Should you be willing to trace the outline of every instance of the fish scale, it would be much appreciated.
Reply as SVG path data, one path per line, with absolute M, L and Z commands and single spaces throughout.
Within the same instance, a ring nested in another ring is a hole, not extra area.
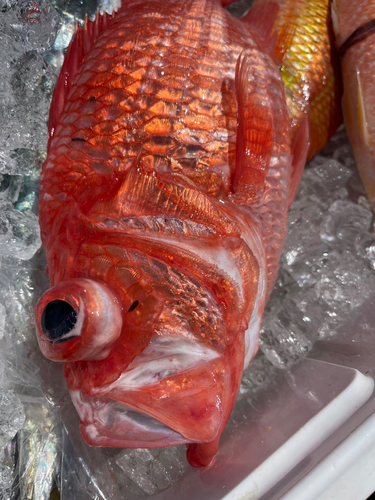
M 273 27 L 276 38 L 275 58 L 280 68 L 286 91 L 286 95 L 293 136 L 297 130 L 302 119 L 307 116 L 309 121 L 310 143 L 308 158 L 312 157 L 325 145 L 342 121 L 341 108 L 341 79 L 339 71 L 339 62 L 337 54 L 332 48 L 334 37 L 332 27 L 330 7 L 330 0 L 273 0 L 280 7 L 279 14 Z M 261 6 L 270 0 L 255 0 L 255 6 Z

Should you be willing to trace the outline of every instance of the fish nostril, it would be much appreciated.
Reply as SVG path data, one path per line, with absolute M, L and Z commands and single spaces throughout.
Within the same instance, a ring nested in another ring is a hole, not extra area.
M 77 319 L 77 313 L 73 307 L 68 303 L 62 300 L 53 300 L 46 306 L 42 314 L 41 323 L 42 331 L 47 338 L 51 340 L 55 340 L 70 332 L 75 326 Z

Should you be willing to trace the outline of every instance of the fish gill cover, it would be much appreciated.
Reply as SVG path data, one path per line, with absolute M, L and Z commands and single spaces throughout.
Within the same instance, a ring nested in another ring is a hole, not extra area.
M 49 285 L 44 271 L 45 261 L 40 241 L 37 214 L 38 184 L 40 168 L 45 156 L 47 137 L 47 117 L 53 87 L 76 19 L 82 21 L 86 12 L 92 17 L 98 7 L 111 8 L 111 1 L 87 2 L 0 0 L 0 67 L 2 78 L 0 93 L 0 445 L 0 498 L 47 500 L 53 487 L 57 486 L 62 500 L 84 499 L 148 498 L 156 495 L 181 479 L 187 469 L 184 446 L 154 450 L 131 450 L 88 448 L 79 434 L 77 417 L 66 388 L 61 367 L 43 358 L 36 344 L 33 314 L 34 305 Z M 275 289 L 267 306 L 261 334 L 260 351 L 244 374 L 236 407 L 223 436 L 224 441 L 241 432 L 241 422 L 256 407 L 257 397 L 269 387 L 281 372 L 308 354 L 316 340 L 331 338 L 368 299 L 375 288 L 375 244 L 372 213 L 359 178 L 344 129 L 340 128 L 328 145 L 307 165 L 297 197 L 289 213 L 289 232 Z M 363 317 L 362 331 L 372 331 Z

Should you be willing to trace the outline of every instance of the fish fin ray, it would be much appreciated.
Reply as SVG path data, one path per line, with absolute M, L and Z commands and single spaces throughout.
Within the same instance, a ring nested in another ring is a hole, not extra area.
M 308 119 L 306 116 L 302 121 L 293 141 L 291 149 L 292 155 L 292 174 L 291 183 L 288 195 L 288 210 L 297 193 L 298 189 L 303 173 L 307 158 L 310 143 L 309 136 L 309 126 Z
M 273 57 L 276 63 L 280 66 L 286 53 L 293 43 L 293 39 L 295 35 L 296 25 L 292 23 L 293 24 L 283 26 L 275 35 L 276 39 L 274 52 L 273 53 Z
M 260 40 L 262 42 L 263 48 L 269 55 L 273 56 L 276 48 L 277 35 L 274 32 L 274 26 L 279 10 L 279 5 L 275 2 L 271 1 L 267 3 L 259 5 L 254 5 L 246 15 L 242 18 L 240 20 L 247 25 L 251 32 L 257 36 Z
M 237 104 L 237 119 L 236 166 L 232 181 L 232 200 L 236 203 L 246 203 L 252 200 L 262 193 L 271 158 L 273 143 L 273 117 L 271 107 L 264 104 L 264 98 L 254 93 L 249 93 L 249 76 L 252 69 L 249 64 L 247 56 L 242 52 L 237 61 L 235 81 Z
M 368 147 L 370 143 L 369 136 L 368 123 L 366 115 L 366 108 L 364 100 L 363 92 L 362 87 L 361 76 L 359 71 L 357 71 L 358 97 L 358 103 L 357 107 L 358 111 L 358 121 L 360 134 L 363 143 Z
M 86 15 L 83 28 L 79 27 L 78 22 L 76 22 L 74 34 L 66 52 L 64 61 L 55 87 L 51 104 L 48 123 L 48 129 L 50 137 L 54 135 L 54 130 L 60 118 L 62 112 L 73 81 L 77 74 L 84 57 L 89 51 L 96 41 L 98 37 L 107 27 L 112 16 L 106 13 L 100 14 L 98 10 L 94 21 L 90 21 Z

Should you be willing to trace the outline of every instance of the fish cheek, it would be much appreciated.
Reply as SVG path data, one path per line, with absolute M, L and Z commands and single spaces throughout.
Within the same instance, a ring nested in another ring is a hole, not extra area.
M 133 300 L 123 316 L 123 321 L 121 334 L 105 359 L 96 361 L 85 361 L 73 364 L 69 370 L 70 389 L 81 389 L 89 395 L 94 394 L 96 389 L 111 383 L 115 381 L 134 359 L 146 348 L 150 341 L 157 321 L 162 310 L 164 302 L 162 297 L 155 293 L 151 293 L 147 296 L 143 295 L 141 298 Z

